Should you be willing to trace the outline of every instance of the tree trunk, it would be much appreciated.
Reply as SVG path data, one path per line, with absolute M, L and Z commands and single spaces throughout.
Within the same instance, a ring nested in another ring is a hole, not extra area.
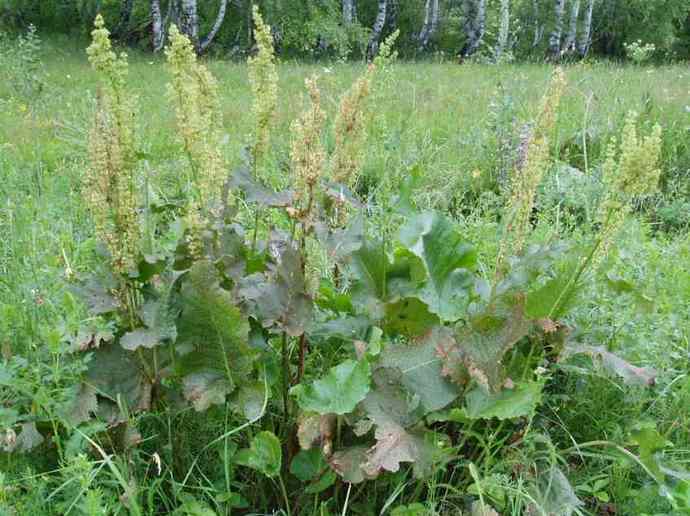
M 563 54 L 574 53 L 576 49 L 577 35 L 577 30 L 580 6 L 580 0 L 572 0 L 570 15 L 569 26 L 563 49 Z
M 181 0 L 180 21 L 180 31 L 188 37 L 195 49 L 199 50 L 199 24 L 197 6 L 197 0 Z
M 388 0 L 378 0 L 378 10 L 367 49 L 367 58 L 370 62 L 377 55 L 379 47 L 381 34 L 385 25 L 386 19 Z
M 509 32 L 510 28 L 510 0 L 501 0 L 500 11 L 500 20 L 498 40 L 496 51 L 496 57 L 498 61 L 501 57 L 506 50 L 508 45 Z
M 475 53 L 482 43 L 485 31 L 486 11 L 486 0 L 464 0 L 463 4 L 465 17 L 464 26 L 464 30 L 467 38 L 467 42 L 461 52 L 461 56 L 468 57 Z
M 591 33 L 592 17 L 594 2 L 594 0 L 588 0 L 587 8 L 584 19 L 582 32 L 578 44 L 578 51 L 581 57 L 585 57 L 588 53 L 591 42 Z
M 423 27 L 418 37 L 419 41 L 419 50 L 422 51 L 427 49 L 430 41 L 437 31 L 439 19 L 439 0 L 427 0 L 425 6 L 425 15 Z
M 163 20 L 161 10 L 160 0 L 151 0 L 150 10 L 152 21 L 152 47 L 154 52 L 159 52 L 162 48 L 164 44 L 164 31 Z
M 534 28 L 534 36 L 532 46 L 534 48 L 538 46 L 543 36 L 544 30 L 540 18 L 539 4 L 539 0 L 533 0 L 533 6 Z
M 559 57 L 561 48 L 561 40 L 563 28 L 563 20 L 565 5 L 565 0 L 555 0 L 554 27 L 549 39 L 549 50 L 552 57 L 557 58 Z
M 123 0 L 121 10 L 120 18 L 117 25 L 113 31 L 114 35 L 119 38 L 123 37 L 129 25 L 133 9 L 134 0 Z
M 227 6 L 227 0 L 220 0 L 220 4 L 218 13 L 216 19 L 212 28 L 208 35 L 204 37 L 200 44 L 200 52 L 204 52 L 211 43 L 217 34 L 224 20 L 226 12 Z
M 355 7 L 354 0 L 342 0 L 342 9 L 343 23 L 346 25 L 351 25 L 356 20 L 355 13 Z

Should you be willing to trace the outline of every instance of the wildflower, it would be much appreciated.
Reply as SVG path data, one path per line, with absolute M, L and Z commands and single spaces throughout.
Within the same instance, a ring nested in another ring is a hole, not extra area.
M 335 148 L 332 158 L 331 176 L 334 181 L 353 186 L 356 182 L 361 168 L 363 157 L 363 151 L 366 140 L 366 117 L 365 104 L 369 94 L 371 81 L 371 67 L 366 74 L 359 78 L 355 82 L 342 98 L 335 121 Z
M 311 209 L 314 187 L 324 171 L 325 153 L 321 140 L 321 134 L 325 120 L 325 114 L 321 107 L 321 99 L 316 78 L 306 79 L 305 84 L 309 94 L 311 105 L 301 116 L 292 123 L 291 128 L 292 136 L 291 157 L 298 195 L 303 204 L 302 216 L 306 216 Z
M 173 25 L 170 30 L 170 44 L 166 50 L 168 65 L 173 78 L 169 86 L 169 94 L 175 106 L 178 130 L 182 138 L 184 149 L 189 159 L 196 188 L 193 200 L 197 206 L 205 208 L 220 197 L 225 173 L 225 164 L 221 153 L 222 141 L 222 122 L 216 80 L 206 67 L 197 62 L 197 57 L 190 40 Z
M 255 28 L 254 32 L 258 50 L 255 56 L 248 59 L 248 73 L 254 100 L 253 108 L 255 127 L 254 142 L 252 150 L 253 159 L 255 164 L 260 164 L 264 157 L 268 148 L 271 128 L 274 122 L 277 103 L 278 76 L 276 68 L 271 27 L 265 24 L 256 4 L 253 8 L 253 17 Z
M 90 167 L 86 180 L 85 198 L 93 216 L 97 235 L 107 246 L 111 254 L 114 269 L 123 273 L 134 268 L 139 249 L 140 231 L 136 213 L 137 206 L 135 177 L 136 159 L 133 134 L 134 113 L 131 98 L 126 90 L 127 62 L 125 53 L 118 56 L 112 51 L 108 32 L 105 28 L 102 17 L 98 16 L 95 22 L 95 29 L 92 34 L 93 40 L 87 51 L 91 64 L 102 76 L 103 84 L 97 97 L 97 107 L 89 141 Z
M 508 219 L 506 239 L 508 240 L 508 250 L 514 254 L 518 254 L 523 249 L 529 227 L 529 220 L 533 209 L 536 190 L 549 164 L 549 135 L 553 129 L 559 104 L 566 85 L 565 77 L 561 69 L 557 68 L 554 72 L 549 89 L 542 99 L 540 113 L 534 128 L 529 136 L 529 140 L 523 144 L 519 166 L 513 173 L 511 189 L 511 195 L 508 205 Z
M 626 217 L 630 211 L 633 198 L 652 194 L 657 190 L 661 172 L 659 166 L 661 151 L 661 127 L 656 123 L 649 135 L 642 138 L 638 137 L 636 126 L 638 115 L 632 111 L 628 114 L 623 130 L 620 146 L 618 146 L 615 138 L 609 143 L 602 171 L 606 193 L 599 210 L 600 231 L 599 235 L 600 243 L 597 252 L 597 258 L 605 257 L 616 235 L 624 223 Z

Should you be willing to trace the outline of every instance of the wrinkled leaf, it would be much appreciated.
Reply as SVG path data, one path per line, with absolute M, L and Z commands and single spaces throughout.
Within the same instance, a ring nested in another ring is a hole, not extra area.
M 268 477 L 276 477 L 280 472 L 282 461 L 282 455 L 280 442 L 274 434 L 268 431 L 264 431 L 257 434 L 252 440 L 250 448 L 239 450 L 235 457 L 235 462 L 240 465 L 246 466 L 256 470 L 262 473 Z
M 571 356 L 582 354 L 590 356 L 595 364 L 609 374 L 621 378 L 626 385 L 637 386 L 647 386 L 654 385 L 657 373 L 654 369 L 634 366 L 603 347 L 585 346 L 576 346 L 565 349 L 561 359 L 565 359 Z
M 175 348 L 179 356 L 178 369 L 183 378 L 185 397 L 192 402 L 197 410 L 203 410 L 211 404 L 223 403 L 226 395 L 233 391 L 238 384 L 244 383 L 252 370 L 255 351 L 248 343 L 249 323 L 232 301 L 231 294 L 220 286 L 218 273 L 210 262 L 197 262 L 190 271 L 182 286 L 181 295 L 183 308 L 178 324 L 178 336 Z
M 466 243 L 447 218 L 437 212 L 425 212 L 410 220 L 400 231 L 400 241 L 423 262 L 429 276 L 418 292 L 419 298 L 428 305 L 431 312 L 438 315 L 443 321 L 455 321 L 461 318 L 465 311 L 473 283 L 471 271 L 476 262 L 476 254 L 471 246 Z
M 451 383 L 442 376 L 442 361 L 437 355 L 437 341 L 438 333 L 444 331 L 440 327 L 434 329 L 411 345 L 389 345 L 381 352 L 381 365 L 385 367 L 396 368 L 401 372 L 400 381 L 407 390 L 418 397 L 425 413 L 441 409 L 456 399 L 460 393 L 457 385 Z
M 415 463 L 415 471 L 421 471 L 426 469 L 426 465 L 433 459 L 434 451 L 430 444 L 425 440 L 423 436 L 416 433 L 412 433 L 393 423 L 387 423 L 377 427 L 375 434 L 377 442 L 367 453 L 368 460 L 363 467 L 364 471 L 370 476 L 374 476 L 382 471 L 397 472 L 400 468 L 401 463 Z
M 96 413 L 98 409 L 98 405 L 95 386 L 85 383 L 81 383 L 78 387 L 74 399 L 69 408 L 66 418 L 71 424 L 76 426 L 90 419 L 92 413 Z
M 576 512 L 583 504 L 576 495 L 568 479 L 558 467 L 552 466 L 548 471 L 539 475 L 533 497 L 539 503 L 539 509 L 532 507 L 532 511 L 538 513 L 544 513 L 556 516 L 570 516 Z
M 240 282 L 240 295 L 245 301 L 249 307 L 250 312 L 266 328 L 276 331 L 285 331 L 291 336 L 296 337 L 303 334 L 307 324 L 310 320 L 313 308 L 311 298 L 308 293 L 302 268 L 302 259 L 300 253 L 292 247 L 287 247 L 281 254 L 280 263 L 267 274 L 257 273 L 243 278 Z
M 322 414 L 345 414 L 351 412 L 359 402 L 363 400 L 369 391 L 371 374 L 369 365 L 367 361 L 346 360 L 346 361 L 330 369 L 325 376 L 309 385 L 302 384 L 294 386 L 290 393 L 297 397 L 298 403 L 303 410 L 316 412 Z
M 30 422 L 21 424 L 21 432 L 17 435 L 14 451 L 24 452 L 28 452 L 40 445 L 45 439 L 38 431 L 34 422 Z
M 505 388 L 499 392 L 490 394 L 480 387 L 476 387 L 466 394 L 465 398 L 466 408 L 466 415 L 471 419 L 485 419 L 496 418 L 502 420 L 532 415 L 535 409 L 540 402 L 543 385 L 539 382 L 530 382 L 528 383 L 519 383 L 512 389 Z
M 355 446 L 335 452 L 329 459 L 329 463 L 336 473 L 342 477 L 345 482 L 356 484 L 377 476 L 378 472 L 374 475 L 370 475 L 365 471 L 364 466 L 368 460 L 367 453 L 367 447 L 363 446 Z

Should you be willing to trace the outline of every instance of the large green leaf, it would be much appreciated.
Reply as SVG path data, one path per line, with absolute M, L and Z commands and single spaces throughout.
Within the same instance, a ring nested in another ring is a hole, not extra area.
M 497 393 L 488 393 L 480 387 L 476 387 L 467 393 L 465 397 L 466 409 L 466 416 L 472 419 L 487 419 L 496 418 L 502 420 L 532 415 L 535 409 L 541 400 L 543 384 L 539 382 L 529 382 L 527 383 L 519 383 L 512 389 L 504 389 Z
M 248 306 L 250 312 L 264 327 L 277 332 L 284 331 L 291 336 L 299 336 L 303 334 L 311 318 L 313 308 L 311 296 L 308 294 L 303 271 L 303 263 L 300 253 L 292 247 L 288 246 L 281 255 L 279 264 L 273 264 L 268 272 L 253 274 L 244 278 L 240 282 L 240 295 Z
M 362 312 L 375 319 L 381 319 L 384 315 L 384 301 L 387 297 L 386 292 L 387 287 L 386 282 L 387 273 L 392 265 L 382 242 L 367 240 L 351 257 L 351 267 L 355 279 L 352 290 L 352 296 L 355 306 Z
M 426 212 L 411 219 L 400 231 L 400 242 L 423 262 L 428 274 L 428 278 L 418 291 L 419 298 L 429 306 L 429 310 L 445 321 L 455 321 L 461 318 L 465 312 L 473 280 L 471 270 L 476 264 L 476 255 L 473 249 L 456 230 L 447 218 L 437 212 Z
M 346 360 L 346 361 L 330 369 L 325 376 L 309 385 L 300 384 L 293 387 L 290 392 L 296 397 L 301 408 L 306 411 L 312 411 L 321 414 L 345 414 L 351 412 L 359 402 L 365 398 L 370 389 L 370 379 L 371 375 L 369 363 L 365 360 L 358 361 Z
M 274 477 L 280 474 L 282 459 L 282 455 L 280 441 L 272 432 L 266 431 L 262 431 L 253 438 L 249 448 L 239 450 L 235 456 L 235 462 L 240 465 L 252 468 L 262 473 L 268 477 Z
M 181 295 L 182 311 L 178 324 L 178 336 L 175 349 L 179 356 L 178 367 L 183 379 L 186 398 L 193 403 L 197 410 L 204 410 L 212 404 L 224 402 L 226 395 L 233 391 L 236 385 L 245 381 L 252 370 L 255 351 L 248 343 L 249 323 L 232 301 L 231 294 L 220 286 L 219 275 L 212 263 L 201 261 L 194 265 L 183 283 Z
M 424 414 L 441 409 L 456 399 L 460 393 L 458 386 L 450 382 L 442 376 L 442 360 L 437 356 L 438 335 L 444 332 L 444 328 L 438 326 L 410 345 L 388 345 L 381 354 L 381 366 L 395 368 L 400 372 L 399 381 L 408 391 L 419 398 Z
M 125 350 L 120 346 L 114 343 L 108 343 L 93 351 L 93 356 L 89 364 L 86 377 L 86 383 L 92 385 L 100 397 L 109 399 L 112 403 L 125 402 L 130 409 L 147 409 L 150 401 L 150 392 L 151 386 L 142 371 L 142 366 L 136 354 Z M 98 407 L 105 409 L 104 405 Z M 93 402 L 89 402 L 91 408 Z
M 455 342 L 448 340 L 438 350 L 444 361 L 444 371 L 452 377 L 464 379 L 457 371 L 462 364 L 473 379 L 487 390 L 496 392 L 503 382 L 505 372 L 502 361 L 506 353 L 521 339 L 528 334 L 530 323 L 524 316 L 522 305 L 517 303 L 511 309 L 499 310 L 494 307 L 489 308 L 481 314 L 475 314 L 471 321 L 456 333 Z

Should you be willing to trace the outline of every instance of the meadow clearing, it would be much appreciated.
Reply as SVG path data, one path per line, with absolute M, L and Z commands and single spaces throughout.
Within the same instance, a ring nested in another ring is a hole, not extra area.
M 111 127 L 93 114 L 118 109 L 108 72 L 92 70 L 81 43 L 57 39 L 44 44 L 27 67 L 6 51 L 0 86 L 0 394 L 0 514 L 394 514 L 552 515 L 589 514 L 690 514 L 690 72 L 687 65 L 646 67 L 594 61 L 563 66 L 562 96 L 553 104 L 554 67 L 543 64 L 486 65 L 449 62 L 381 62 L 360 110 L 363 139 L 357 141 L 357 178 L 348 189 L 322 183 L 343 143 L 336 129 L 343 95 L 368 68 L 358 63 L 279 63 L 275 117 L 260 166 L 246 163 L 256 137 L 255 101 L 246 64 L 203 59 L 218 84 L 209 111 L 178 114 L 195 99 L 177 100 L 167 92 L 172 75 L 164 56 L 130 53 L 125 88 L 135 113 L 129 170 L 135 184 L 131 210 L 141 242 L 136 275 L 110 264 L 88 178 L 99 163 L 114 167 Z M 628 183 L 607 180 L 604 171 L 610 139 L 626 140 L 624 127 L 638 128 L 639 148 L 627 148 L 637 164 L 658 150 L 657 175 L 615 156 L 613 168 L 653 179 L 619 198 Z M 225 177 L 242 165 L 255 172 L 253 180 L 235 179 L 222 216 L 205 206 L 194 185 L 212 158 Z M 622 221 L 607 235 L 601 207 L 613 198 Z M 516 195 L 517 175 L 538 166 L 538 186 Z M 525 195 L 534 197 L 520 229 L 508 214 Z M 317 76 L 320 99 L 306 95 L 305 79 Z M 660 125 L 660 145 L 642 143 Z M 194 209 L 204 213 L 202 222 L 188 220 Z

